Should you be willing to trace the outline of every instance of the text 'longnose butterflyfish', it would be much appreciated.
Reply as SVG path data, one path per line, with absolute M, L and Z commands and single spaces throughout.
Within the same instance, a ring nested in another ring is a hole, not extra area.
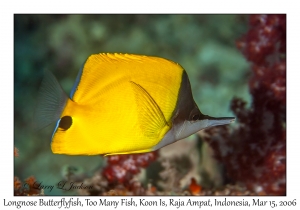
M 53 153 L 72 155 L 108 155 L 150 152 L 187 137 L 205 128 L 220 125 L 228 124 L 233 121 L 234 117 L 227 117 L 215 118 L 201 113 L 193 98 L 190 84 L 187 73 L 179 64 L 164 58 L 140 55 L 126 54 L 103 54 L 92 54 L 86 61 L 77 77 L 69 98 L 62 89 L 52 73 L 46 71 L 41 85 L 35 117 L 35 122 L 38 129 L 45 127 L 56 121 L 56 126 L 52 136 L 51 147 Z

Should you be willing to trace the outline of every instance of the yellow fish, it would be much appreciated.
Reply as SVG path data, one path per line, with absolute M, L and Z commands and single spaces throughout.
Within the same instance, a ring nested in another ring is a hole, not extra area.
M 86 61 L 77 77 L 69 99 L 53 75 L 47 71 L 41 86 L 35 118 L 38 128 L 43 128 L 55 121 L 57 121 L 52 137 L 51 145 L 52 153 L 72 155 L 96 155 L 101 154 L 108 155 L 150 152 L 187 137 L 199 130 L 213 126 L 227 124 L 233 121 L 232 117 L 215 118 L 202 114 L 194 101 L 188 76 L 184 69 L 177 63 L 163 58 L 140 55 L 126 54 L 108 54 L 92 54 Z

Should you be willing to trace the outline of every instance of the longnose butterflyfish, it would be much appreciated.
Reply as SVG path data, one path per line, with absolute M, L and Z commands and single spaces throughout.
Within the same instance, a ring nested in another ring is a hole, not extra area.
M 79 72 L 69 98 L 65 93 L 52 73 L 46 71 L 40 88 L 38 102 L 35 115 L 35 121 L 38 129 L 45 127 L 56 121 L 56 125 L 51 140 L 51 151 L 56 154 L 79 155 L 108 155 L 150 152 L 187 137 L 205 128 L 220 125 L 228 124 L 234 121 L 234 117 L 227 117 L 215 118 L 201 113 L 193 98 L 190 83 L 186 72 L 181 65 L 172 61 L 158 57 L 130 54 L 103 53 L 90 55 Z

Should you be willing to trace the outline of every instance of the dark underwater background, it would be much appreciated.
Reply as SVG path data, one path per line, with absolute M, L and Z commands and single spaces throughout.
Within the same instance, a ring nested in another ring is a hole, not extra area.
M 248 81 L 250 73 L 250 65 L 236 46 L 236 40 L 246 33 L 248 28 L 248 15 L 120 15 L 39 15 L 19 14 L 14 16 L 14 145 L 18 150 L 19 155 L 14 160 L 14 175 L 22 181 L 33 175 L 40 182 L 44 185 L 55 185 L 65 178 L 68 169 L 75 168 L 77 174 L 82 174 L 86 177 L 91 177 L 98 170 L 105 166 L 105 159 L 100 156 L 76 156 L 56 155 L 51 152 L 50 140 L 55 123 L 39 131 L 34 131 L 31 127 L 39 86 L 43 77 L 43 70 L 49 70 L 54 74 L 65 91 L 69 94 L 79 70 L 89 55 L 104 52 L 112 52 L 140 54 L 163 57 L 175 61 L 184 67 L 189 76 L 195 101 L 198 105 L 202 113 L 217 117 L 226 116 L 235 116 L 229 108 L 231 99 L 237 96 L 250 103 L 251 99 L 248 89 Z M 184 153 L 193 150 L 197 158 L 194 162 L 196 166 L 182 173 L 183 180 L 186 174 L 192 173 L 183 184 L 183 188 L 188 186 L 190 177 L 194 177 L 204 185 L 211 186 L 218 186 L 225 182 L 220 174 L 220 167 L 213 159 L 207 145 L 194 135 L 190 137 L 178 146 L 170 145 L 159 151 L 162 157 L 168 158 L 174 156 L 178 151 Z M 149 180 L 160 189 L 170 189 L 159 184 L 160 176 L 153 174 L 160 174 L 161 167 L 153 165 L 150 172 L 142 171 L 138 177 L 146 186 Z M 77 190 L 65 191 L 54 187 L 51 191 L 45 190 L 44 195 L 78 195 Z M 207 183 L 201 174 L 204 170 L 209 177 Z

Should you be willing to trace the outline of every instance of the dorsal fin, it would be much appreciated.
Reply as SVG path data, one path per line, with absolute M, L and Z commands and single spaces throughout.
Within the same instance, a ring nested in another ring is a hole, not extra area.
M 163 113 L 158 105 L 148 92 L 140 85 L 132 81 L 130 81 L 132 85 L 132 87 L 135 93 L 136 97 L 137 106 L 140 118 L 140 122 L 139 124 L 142 130 L 146 136 L 150 137 L 157 138 L 160 133 L 165 126 L 169 126 L 166 119 L 165 118 Z

